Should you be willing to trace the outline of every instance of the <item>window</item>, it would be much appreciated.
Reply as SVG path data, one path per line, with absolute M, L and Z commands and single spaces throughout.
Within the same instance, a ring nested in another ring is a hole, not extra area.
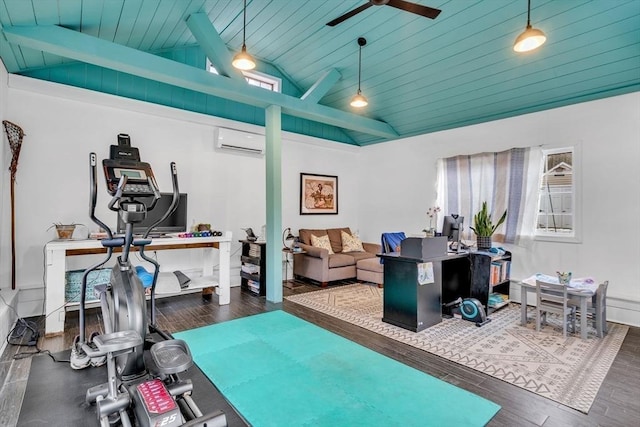
M 277 92 L 281 92 L 281 79 L 279 78 L 255 71 L 242 71 L 246 81 L 250 85 L 260 87 L 272 91 Z M 212 73 L 219 74 L 217 70 L 207 58 L 207 70 Z
M 245 76 L 245 80 L 251 85 L 260 87 L 269 90 L 276 92 L 280 92 L 281 79 L 262 73 L 254 71 L 244 71 L 243 74 Z
M 537 210 L 535 228 L 535 233 L 537 237 L 556 239 L 575 239 L 577 235 L 577 196 L 576 187 L 577 179 L 576 154 L 574 146 L 542 150 L 542 163 L 538 188 Z
M 463 155 L 437 160 L 437 206 L 441 207 L 445 215 L 458 214 L 464 218 L 464 228 L 467 240 L 474 236 L 470 228 L 473 224 L 473 218 L 484 202 L 488 204 L 492 217 L 497 220 L 506 209 L 508 213 L 506 222 L 497 231 L 492 238 L 496 242 L 518 244 L 522 237 L 530 238 L 531 232 L 539 169 L 539 163 L 533 159 L 539 160 L 539 151 L 528 148 L 515 148 L 500 152 Z M 533 207 L 528 210 L 527 205 Z

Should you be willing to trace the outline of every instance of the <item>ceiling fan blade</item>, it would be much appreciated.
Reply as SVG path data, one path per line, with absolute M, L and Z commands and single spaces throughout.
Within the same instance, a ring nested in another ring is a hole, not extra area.
M 403 0 L 389 0 L 387 5 L 406 11 L 420 15 L 431 19 L 435 19 L 441 12 L 441 10 L 417 4 L 408 2 Z
M 333 20 L 326 24 L 327 26 L 331 26 L 332 27 L 348 19 L 372 6 L 372 3 L 368 2 L 357 8 L 352 10 L 341 16 Z

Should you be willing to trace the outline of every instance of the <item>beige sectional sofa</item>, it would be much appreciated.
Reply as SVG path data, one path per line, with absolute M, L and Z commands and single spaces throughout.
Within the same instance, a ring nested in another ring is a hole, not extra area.
M 294 276 L 308 278 L 320 283 L 324 288 L 329 282 L 357 277 L 357 263 L 361 260 L 376 258 L 376 254 L 381 252 L 381 245 L 362 242 L 363 252 L 343 252 L 341 231 L 352 234 L 349 228 L 319 229 L 299 229 L 299 246 L 306 253 L 295 254 L 294 265 Z M 312 235 L 319 237 L 327 235 L 334 254 L 330 255 L 327 249 L 316 247 L 311 245 Z

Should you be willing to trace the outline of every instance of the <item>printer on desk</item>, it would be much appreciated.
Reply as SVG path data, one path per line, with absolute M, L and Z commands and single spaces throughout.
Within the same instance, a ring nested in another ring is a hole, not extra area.
M 432 258 L 442 257 L 447 255 L 448 240 L 446 236 L 439 236 L 435 237 L 422 238 L 416 237 L 409 237 L 401 241 L 401 256 L 404 257 L 419 259 L 424 260 Z

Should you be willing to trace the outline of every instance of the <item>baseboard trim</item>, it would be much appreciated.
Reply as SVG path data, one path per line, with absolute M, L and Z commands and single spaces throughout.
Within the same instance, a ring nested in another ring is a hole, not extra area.
M 4 301 L 0 300 L 0 337 L 3 341 L 0 345 L 0 356 L 5 351 L 7 344 L 6 338 L 11 330 L 15 327 L 16 322 L 18 318 L 15 311 L 17 309 L 18 295 L 18 290 L 2 290 L 0 293 Z M 14 309 L 13 311 L 10 307 Z

